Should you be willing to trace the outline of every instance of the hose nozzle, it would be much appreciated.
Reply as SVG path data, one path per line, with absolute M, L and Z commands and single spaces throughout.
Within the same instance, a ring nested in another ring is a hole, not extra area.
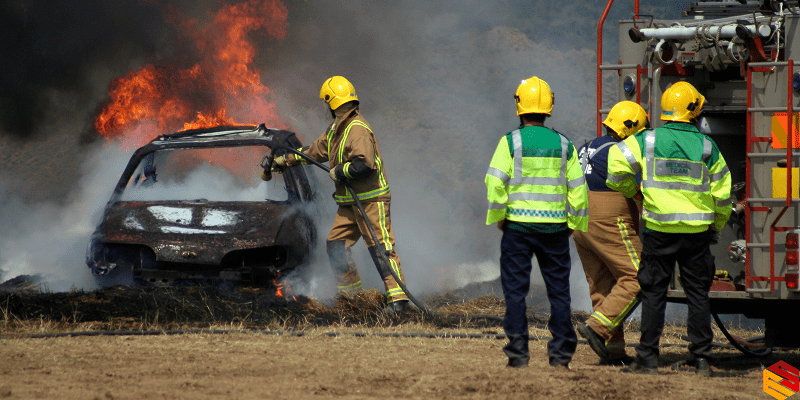
M 261 179 L 265 181 L 270 181 L 272 178 L 272 165 L 273 159 L 271 154 L 267 154 L 261 159 L 260 165 L 263 169 L 263 172 L 261 174 Z

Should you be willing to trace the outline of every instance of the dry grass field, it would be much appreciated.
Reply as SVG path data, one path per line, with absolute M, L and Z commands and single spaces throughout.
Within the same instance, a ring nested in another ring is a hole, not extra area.
M 524 370 L 506 368 L 500 319 L 504 309 L 502 299 L 485 296 L 465 301 L 457 292 L 424 299 L 437 314 L 428 316 L 416 310 L 396 319 L 381 314 L 382 296 L 374 290 L 327 305 L 305 298 L 278 298 L 266 290 L 222 292 L 192 288 L 140 288 L 118 287 L 97 292 L 39 293 L 22 290 L 0 292 L 0 399 L 301 399 L 324 398 L 357 399 L 529 399 L 533 398 L 592 399 L 771 399 L 762 389 L 762 368 L 781 360 L 800 367 L 800 351 L 778 350 L 766 359 L 745 358 L 734 350 L 718 348 L 711 378 L 698 377 L 689 369 L 673 369 L 671 364 L 688 359 L 683 327 L 668 326 L 664 336 L 659 377 L 620 373 L 619 368 L 598 365 L 598 358 L 584 342 L 580 343 L 569 372 L 548 367 L 545 348 L 549 333 L 543 323 L 541 304 L 531 301 L 531 366 Z M 638 332 L 635 323 L 628 326 L 629 342 L 637 342 Z M 737 332 L 741 336 L 752 336 L 758 332 Z

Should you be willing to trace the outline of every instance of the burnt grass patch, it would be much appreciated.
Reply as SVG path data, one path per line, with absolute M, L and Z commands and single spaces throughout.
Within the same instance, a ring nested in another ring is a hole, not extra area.
M 15 323 L 42 321 L 49 321 L 68 329 L 67 324 L 89 324 L 95 330 L 205 328 L 216 325 L 235 325 L 243 329 L 306 329 L 310 327 L 341 326 L 365 326 L 384 327 L 410 322 L 423 324 L 435 328 L 494 328 L 500 332 L 505 308 L 504 302 L 490 283 L 473 284 L 463 288 L 425 297 L 423 301 L 432 313 L 427 313 L 415 307 L 401 315 L 388 315 L 383 310 L 386 303 L 382 293 L 374 289 L 364 291 L 354 295 L 338 296 L 330 305 L 316 299 L 292 294 L 290 290 L 283 289 L 284 295 L 278 295 L 278 287 L 246 288 L 191 286 L 157 287 L 119 286 L 92 291 L 74 290 L 66 292 L 48 292 L 39 285 L 36 277 L 20 276 L 0 284 L 0 322 L 8 328 Z M 547 301 L 543 291 L 531 290 L 529 319 L 532 324 L 546 324 Z M 581 311 L 574 314 L 575 321 L 582 321 L 587 315 Z

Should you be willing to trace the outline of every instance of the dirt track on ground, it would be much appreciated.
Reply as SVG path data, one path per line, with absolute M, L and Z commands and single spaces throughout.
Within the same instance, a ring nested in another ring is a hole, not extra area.
M 672 371 L 668 363 L 685 358 L 685 347 L 666 347 L 662 357 L 663 364 L 657 377 L 620 373 L 618 367 L 597 366 L 597 358 L 585 344 L 581 344 L 572 363 L 572 371 L 556 370 L 547 365 L 544 340 L 531 341 L 532 361 L 528 369 L 507 369 L 501 347 L 505 341 L 496 339 L 408 338 L 344 335 L 332 337 L 323 333 L 333 330 L 316 330 L 300 336 L 251 333 L 138 336 L 115 336 L 0 339 L 0 398 L 19 399 L 265 399 L 299 399 L 322 398 L 360 399 L 475 399 L 492 398 L 515 399 L 546 398 L 573 399 L 770 399 L 762 390 L 762 371 L 748 370 L 782 360 L 800 366 L 800 353 L 779 352 L 765 360 L 744 360 L 731 351 L 719 351 L 719 357 L 739 359 L 716 364 L 713 368 L 716 377 L 702 378 L 689 371 Z M 400 325 L 384 332 L 413 331 L 416 327 Z

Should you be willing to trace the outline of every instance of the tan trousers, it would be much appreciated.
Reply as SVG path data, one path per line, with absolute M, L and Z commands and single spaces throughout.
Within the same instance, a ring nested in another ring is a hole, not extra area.
M 350 248 L 357 242 L 359 238 L 363 237 L 368 247 L 372 247 L 376 245 L 373 241 L 368 228 L 357 206 L 339 206 L 327 239 L 328 241 L 345 240 L 345 246 L 349 257 Z M 380 244 L 384 245 L 388 251 L 391 267 L 400 278 L 404 280 L 400 265 L 400 260 L 394 248 L 395 240 L 391 224 L 389 202 L 369 202 L 362 204 Z M 337 287 L 343 291 L 350 291 L 354 288 L 361 289 L 361 281 L 354 263 L 350 262 L 350 270 L 345 274 L 337 275 Z M 389 275 L 383 279 L 389 304 L 401 300 L 408 300 L 407 296 L 397 283 L 393 276 Z
M 574 231 L 574 241 L 586 275 L 594 312 L 586 322 L 595 332 L 607 341 L 607 347 L 612 357 L 625 355 L 624 333 L 620 327 L 638 302 L 637 296 L 640 290 L 637 275 L 642 246 L 638 235 L 639 229 L 639 211 L 634 201 L 615 191 L 609 192 L 589 191 L 589 224 L 587 232 Z

